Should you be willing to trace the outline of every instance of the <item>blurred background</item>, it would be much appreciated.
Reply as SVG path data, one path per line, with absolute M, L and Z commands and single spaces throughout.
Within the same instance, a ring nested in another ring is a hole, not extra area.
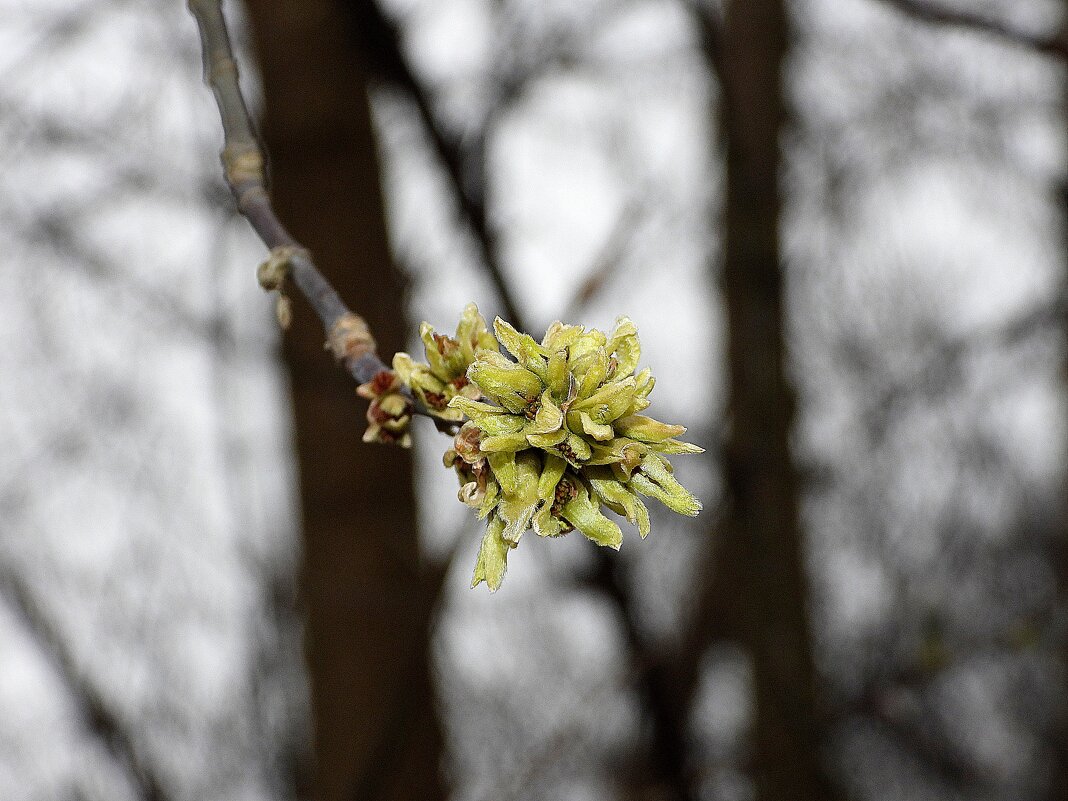
M 413 453 L 361 444 L 363 408 L 302 300 L 284 337 L 253 274 L 264 254 L 221 182 L 218 117 L 202 76 L 196 25 L 181 3 L 140 0 L 0 0 L 0 799 L 15 801 L 477 800 L 766 801 L 1068 798 L 1068 618 L 1066 214 L 1068 18 L 1059 0 L 252 0 L 225 3 L 268 152 L 277 211 L 375 333 L 383 355 L 415 347 L 420 319 L 450 332 L 468 300 L 538 335 L 552 319 L 608 328 L 618 313 L 633 317 L 658 380 L 651 415 L 685 425 L 707 454 L 675 460 L 680 478 L 706 505 L 695 521 L 655 516 L 652 535 L 606 555 L 578 537 L 522 540 L 499 593 L 467 589 L 481 533 L 439 461 L 447 440 L 417 419 Z

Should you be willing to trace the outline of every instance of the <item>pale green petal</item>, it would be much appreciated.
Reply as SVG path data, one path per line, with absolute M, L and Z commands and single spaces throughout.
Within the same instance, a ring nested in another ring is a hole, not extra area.
M 547 365 L 543 349 L 528 335 L 522 333 L 498 316 L 494 322 L 494 329 L 500 342 L 516 359 L 520 365 L 536 374 L 542 380 L 546 380 L 547 374 Z
M 640 465 L 642 459 L 648 454 L 650 449 L 648 445 L 626 438 L 616 438 L 604 444 L 592 443 L 592 454 L 588 464 L 592 466 L 621 464 L 626 470 L 627 474 Z
M 531 446 L 542 449 L 546 449 L 560 445 L 568 436 L 569 432 L 566 429 L 562 428 L 556 431 L 543 434 L 531 434 L 527 436 L 527 441 Z
M 606 350 L 601 346 L 590 351 L 572 364 L 572 369 L 579 380 L 577 399 L 589 398 L 606 380 L 608 368 L 608 356 Z
M 546 453 L 541 474 L 539 478 L 537 492 L 539 499 L 547 505 L 551 505 L 555 498 L 555 490 L 567 467 L 567 462 L 562 458 L 550 453 Z
M 662 442 L 650 445 L 651 450 L 659 453 L 672 455 L 685 454 L 696 454 L 703 453 L 705 449 L 693 444 L 673 439 L 669 439 Z
M 434 328 L 425 321 L 420 324 L 420 337 L 424 345 L 424 349 L 431 372 L 444 381 L 449 381 L 464 374 L 474 353 L 467 355 L 461 342 L 451 337 L 436 334 Z
M 506 526 L 502 533 L 502 537 L 509 542 L 517 544 L 523 533 L 531 527 L 533 517 L 537 509 L 536 504 L 526 504 L 519 498 L 503 498 L 496 507 L 497 514 L 505 520 Z
M 659 454 L 651 453 L 642 460 L 641 469 L 633 473 L 628 484 L 634 490 L 657 500 L 677 513 L 689 516 L 696 516 L 702 508 L 700 501 L 681 485 L 674 477 Z
M 575 339 L 569 347 L 570 361 L 571 366 L 581 363 L 586 356 L 597 349 L 605 347 L 607 339 L 604 333 L 595 329 L 592 329 L 583 333 Z
M 530 527 L 531 521 L 539 503 L 538 489 L 541 460 L 535 453 L 530 452 L 520 455 L 515 459 L 516 475 L 514 491 L 504 493 L 497 507 L 498 513 L 508 524 L 501 535 L 510 542 L 518 542 L 523 532 Z
M 540 407 L 533 422 L 532 434 L 546 434 L 559 430 L 563 424 L 564 418 L 563 412 L 553 401 L 550 390 L 546 389 L 542 394 L 540 400 Z
M 492 593 L 501 586 L 507 567 L 507 558 L 509 550 L 514 546 L 503 538 L 502 534 L 505 526 L 504 521 L 494 515 L 490 520 L 483 538 L 478 556 L 471 586 L 475 587 L 484 580 Z
M 591 446 L 581 437 L 566 429 L 562 429 L 566 432 L 566 438 L 555 447 L 556 452 L 568 460 L 568 462 L 577 467 L 581 467 L 582 464 L 591 458 L 592 454 Z
M 614 435 L 613 425 L 595 423 L 586 411 L 580 411 L 578 413 L 582 430 L 587 434 L 599 441 L 607 441 L 612 439 Z
M 392 361 L 392 367 L 401 379 L 403 383 L 408 384 L 413 371 L 415 367 L 415 362 L 409 354 L 404 352 L 398 352 L 394 354 Z
M 492 512 L 497 505 L 500 499 L 500 488 L 498 484 L 495 480 L 490 479 L 487 483 L 486 493 L 478 510 L 478 518 L 483 519 Z
M 548 328 L 542 341 L 542 345 L 546 352 L 560 351 L 568 348 L 581 336 L 584 330 L 582 326 L 564 324 L 559 321 L 554 321 Z
M 635 381 L 635 388 L 634 399 L 630 407 L 624 412 L 624 416 L 637 414 L 647 408 L 650 404 L 647 397 L 655 385 L 655 381 L 649 368 L 645 368 L 634 377 Z
M 501 420 L 503 425 L 511 425 L 503 422 L 515 419 L 523 420 L 517 416 L 512 414 L 505 408 L 473 400 L 463 395 L 457 395 L 450 400 L 448 406 L 453 409 L 470 418 L 479 427 L 494 425 L 492 421 Z M 505 433 L 496 430 L 492 433 Z
M 655 379 L 652 375 L 651 368 L 645 368 L 635 376 L 636 385 L 635 396 L 645 398 L 650 394 L 655 384 Z
M 624 411 L 624 415 L 634 415 L 646 409 L 651 405 L 648 399 L 636 395 L 630 406 Z
M 476 420 L 472 417 L 472 420 L 486 436 L 498 436 L 512 434 L 520 431 L 529 423 L 524 417 L 517 415 L 502 414 L 498 415 L 486 415 Z
M 485 437 L 480 442 L 480 448 L 483 452 L 488 453 L 507 451 L 518 451 L 523 450 L 529 447 L 526 434 L 521 431 L 519 432 Z
M 572 404 L 571 409 L 576 410 L 590 410 L 602 405 L 606 407 L 605 411 L 598 414 L 598 417 L 603 417 L 602 422 L 607 422 L 621 415 L 633 401 L 635 386 L 633 377 L 617 382 L 611 382 L 606 384 L 587 398 L 578 400 Z
M 552 352 L 549 358 L 546 374 L 546 383 L 555 396 L 562 399 L 568 397 L 572 383 L 574 380 L 568 368 L 567 353 L 561 350 Z
M 540 378 L 532 372 L 508 360 L 500 354 L 489 351 L 483 351 L 469 368 L 467 374 L 470 380 L 490 399 L 514 413 L 522 413 L 532 400 L 540 396 L 544 387 Z
M 621 483 L 613 477 L 610 470 L 603 472 L 599 471 L 596 475 L 592 473 L 587 474 L 587 478 L 595 494 L 606 504 L 619 506 L 628 521 L 637 527 L 640 535 L 644 539 L 650 531 L 650 519 L 648 510 L 642 501 L 638 498 Z
M 622 316 L 617 319 L 616 326 L 606 346 L 607 352 L 615 354 L 617 362 L 613 375 L 614 379 L 632 375 L 640 360 L 641 350 L 636 326 L 629 318 Z
M 532 524 L 535 531 L 539 536 L 546 537 L 557 537 L 568 533 L 572 527 L 559 517 L 555 516 L 551 513 L 551 506 L 546 504 L 541 507 L 536 513 L 533 519 Z
M 425 354 L 430 367 L 431 371 L 440 377 L 446 377 L 446 370 L 444 358 L 438 349 L 438 345 L 434 338 L 434 328 L 429 323 L 424 321 L 420 325 L 420 338 L 424 345 Z
M 626 387 L 625 391 L 617 393 L 611 397 L 606 405 L 606 409 L 599 415 L 603 422 L 612 422 L 627 414 L 634 405 L 635 399 L 632 386 L 633 378 L 629 378 L 617 383 Z
M 414 390 L 428 391 L 443 394 L 446 389 L 446 383 L 433 374 L 427 365 L 417 363 L 413 365 L 406 382 Z
M 489 415 L 508 415 L 512 414 L 502 407 L 473 400 L 465 396 L 458 395 L 450 401 L 450 407 L 456 408 L 473 419 Z
M 496 350 L 496 340 L 490 333 L 485 319 L 479 312 L 476 304 L 468 303 L 464 309 L 456 330 L 456 338 L 460 345 L 465 364 L 470 364 L 474 359 L 477 351 L 486 347 Z
M 496 481 L 500 484 L 502 495 L 516 492 L 519 478 L 516 462 L 516 453 L 503 451 L 486 454 L 486 458 Z
M 560 515 L 589 539 L 597 544 L 618 549 L 622 542 L 622 533 L 620 527 L 601 513 L 596 502 L 591 498 L 585 485 L 581 482 L 577 482 L 577 496 L 563 505 Z
M 685 427 L 680 425 L 669 425 L 642 415 L 632 415 L 616 419 L 613 426 L 620 435 L 650 443 L 662 442 L 685 432 Z

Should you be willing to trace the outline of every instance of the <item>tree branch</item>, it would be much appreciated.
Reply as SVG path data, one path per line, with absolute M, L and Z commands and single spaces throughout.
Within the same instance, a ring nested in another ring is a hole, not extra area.
M 135 745 L 136 737 L 128 731 L 124 722 L 111 708 L 94 686 L 83 676 L 69 647 L 36 601 L 23 577 L 13 569 L 5 568 L 0 571 L 0 595 L 15 614 L 24 627 L 36 640 L 42 653 L 66 688 L 87 730 L 100 740 L 112 756 L 124 767 L 130 782 L 139 797 L 145 801 L 170 801 L 172 796 L 149 763 Z
M 267 192 L 264 154 L 254 130 L 240 85 L 237 65 L 219 0 L 188 0 L 188 6 L 198 23 L 202 45 L 205 81 L 213 88 L 224 132 L 224 146 L 221 155 L 226 181 L 237 202 L 238 207 L 284 270 L 283 278 L 290 278 L 316 311 L 328 335 L 328 345 L 357 382 L 365 383 L 387 367 L 377 355 L 375 343 L 362 318 L 350 310 L 314 263 L 310 254 L 290 235 L 276 215 Z
M 520 330 L 527 330 L 520 309 L 503 271 L 497 252 L 497 237 L 490 224 L 485 203 L 482 180 L 473 180 L 466 174 L 471 166 L 459 139 L 447 133 L 435 116 L 428 91 L 412 71 L 403 53 L 400 34 L 395 24 L 387 18 L 375 0 L 348 0 L 344 5 L 349 13 L 354 33 L 359 37 L 362 51 L 368 55 L 370 65 L 382 80 L 398 86 L 412 98 L 425 129 L 455 191 L 461 213 L 470 227 L 482 261 L 499 297 L 505 317 Z M 476 151 L 481 159 L 484 149 L 483 136 Z
M 1056 35 L 1050 36 L 1033 33 L 1016 28 L 1004 22 L 991 17 L 973 12 L 940 7 L 923 0 L 877 0 L 915 19 L 934 24 L 955 27 L 984 33 L 1004 42 L 1063 60 L 1068 60 L 1068 41 L 1062 36 Z

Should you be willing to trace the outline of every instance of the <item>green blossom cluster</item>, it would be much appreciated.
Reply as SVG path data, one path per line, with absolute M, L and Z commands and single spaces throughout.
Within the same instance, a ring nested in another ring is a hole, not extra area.
M 622 316 L 611 333 L 554 322 L 539 343 L 497 317 L 491 334 L 474 304 L 469 304 L 453 338 L 439 335 L 426 323 L 420 328 L 428 362 L 421 365 L 402 352 L 394 358 L 394 370 L 431 414 L 449 422 L 462 424 L 443 460 L 460 478 L 459 500 L 475 508 L 487 524 L 471 586 L 485 581 L 493 592 L 502 584 L 508 554 L 528 529 L 549 538 L 577 530 L 597 544 L 618 549 L 623 539 L 619 525 L 603 512 L 611 511 L 633 524 L 644 539 L 651 525 L 644 498 L 653 498 L 679 514 L 695 516 L 702 504 L 674 478 L 668 455 L 701 452 L 701 448 L 677 439 L 686 429 L 639 414 L 648 407 L 654 380 L 648 368 L 635 373 L 641 355 L 636 325 Z M 511 355 L 501 354 L 498 343 Z

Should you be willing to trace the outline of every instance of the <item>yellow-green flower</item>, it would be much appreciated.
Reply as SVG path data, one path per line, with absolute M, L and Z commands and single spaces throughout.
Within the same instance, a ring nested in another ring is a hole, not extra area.
M 496 352 L 498 344 L 475 304 L 471 303 L 465 307 L 454 337 L 437 334 L 429 323 L 423 322 L 420 327 L 420 337 L 424 345 L 427 363 L 415 362 L 408 353 L 396 353 L 393 359 L 393 368 L 424 408 L 434 416 L 450 422 L 462 422 L 463 414 L 447 406 L 454 397 L 479 398 L 479 391 L 468 382 L 467 371 L 479 350 L 488 349 Z
M 650 516 L 643 498 L 654 498 L 677 513 L 694 516 L 702 504 L 675 479 L 667 455 L 702 452 L 700 447 L 676 439 L 686 430 L 642 415 L 655 382 L 648 368 L 636 373 L 641 353 L 636 326 L 626 317 L 619 318 L 612 333 L 554 322 L 539 343 L 497 317 L 491 334 L 474 304 L 467 305 L 455 337 L 438 336 L 426 322 L 420 329 L 428 362 L 420 365 L 403 352 L 393 359 L 397 376 L 435 417 L 462 424 L 443 460 L 459 476 L 459 498 L 487 521 L 472 584 L 486 582 L 492 592 L 500 586 L 506 570 L 508 553 L 528 529 L 544 537 L 558 537 L 576 529 L 596 544 L 619 549 L 623 534 L 606 510 L 629 521 L 644 539 L 650 529 Z M 498 341 L 510 355 L 500 353 Z
M 372 380 L 358 386 L 356 391 L 358 395 L 370 401 L 367 413 L 368 426 L 363 436 L 363 442 L 377 442 L 387 444 L 397 444 L 407 449 L 412 445 L 409 430 L 412 413 L 412 400 L 402 392 L 404 384 L 398 374 L 391 370 L 382 370 L 373 376 Z

